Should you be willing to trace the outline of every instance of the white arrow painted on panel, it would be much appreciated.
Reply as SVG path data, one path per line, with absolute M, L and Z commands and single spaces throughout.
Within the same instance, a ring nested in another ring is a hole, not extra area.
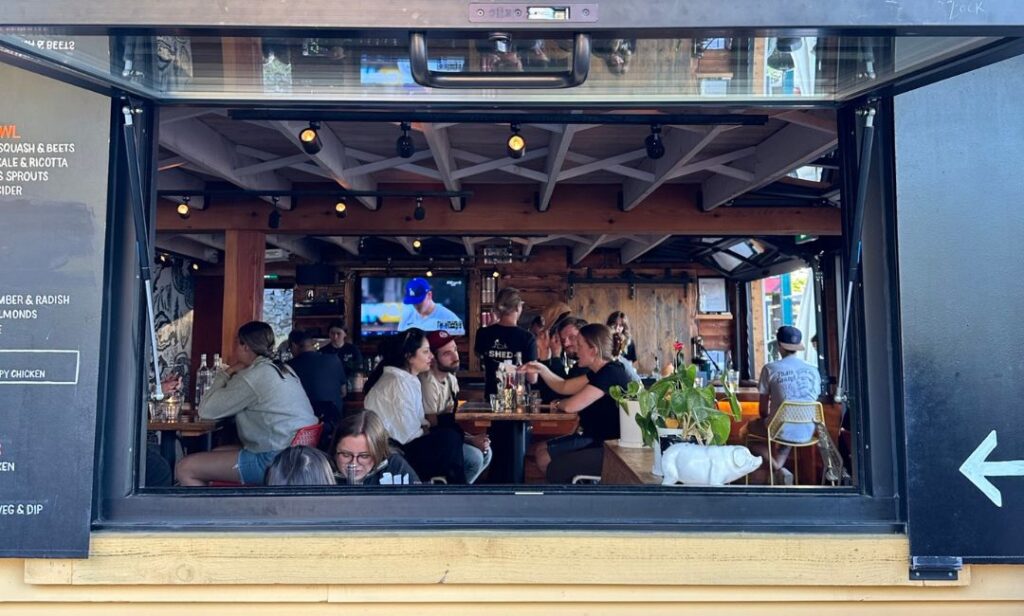
M 987 456 L 997 447 L 997 433 L 994 429 L 964 462 L 959 469 L 961 473 L 977 487 L 998 507 L 1002 507 L 1002 497 L 1000 491 L 989 481 L 988 477 L 999 476 L 1024 476 L 1024 460 L 999 461 L 993 462 L 987 461 Z

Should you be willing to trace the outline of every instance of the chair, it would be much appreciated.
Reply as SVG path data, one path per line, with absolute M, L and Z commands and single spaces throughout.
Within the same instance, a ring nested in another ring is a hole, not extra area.
M 825 427 L 824 411 L 821 403 L 817 402 L 793 401 L 787 401 L 782 403 L 771 419 L 767 428 L 767 436 L 763 437 L 759 435 L 747 433 L 747 444 L 751 440 L 767 440 L 769 456 L 772 457 L 772 446 L 775 444 L 797 448 L 814 446 L 818 445 L 817 426 Z M 805 442 L 794 442 L 783 439 L 779 435 L 785 424 L 811 424 L 815 426 L 810 439 Z M 799 473 L 798 456 L 793 455 L 794 471 L 794 485 L 799 485 Z M 770 482 L 773 486 L 775 473 L 771 465 L 771 459 L 769 459 L 769 469 Z
M 321 436 L 323 429 L 323 422 L 318 422 L 317 424 L 303 427 L 297 431 L 290 444 L 291 447 L 300 446 L 307 446 L 316 448 Z M 238 482 L 226 481 L 209 481 L 208 487 L 244 487 L 244 485 Z
M 593 475 L 588 475 L 583 474 L 579 475 L 575 475 L 572 479 L 572 485 L 593 485 L 600 484 L 601 476 Z

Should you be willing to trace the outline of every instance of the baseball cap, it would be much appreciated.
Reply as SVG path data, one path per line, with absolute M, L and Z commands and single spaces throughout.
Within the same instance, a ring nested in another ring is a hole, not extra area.
M 429 347 L 431 352 L 435 352 L 449 343 L 455 340 L 446 330 L 437 330 L 426 333 L 428 334 L 426 335 Z
M 802 333 L 798 328 L 790 326 L 782 326 L 777 330 L 776 338 L 781 348 L 785 350 L 794 351 L 804 350 L 805 348 L 802 342 Z
M 421 303 L 425 300 L 427 294 L 432 290 L 428 280 L 418 277 L 410 280 L 406 284 L 403 299 L 403 303 L 407 305 L 413 305 Z

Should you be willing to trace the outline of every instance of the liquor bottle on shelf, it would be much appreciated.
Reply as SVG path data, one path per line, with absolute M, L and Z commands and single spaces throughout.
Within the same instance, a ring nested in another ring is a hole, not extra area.
M 222 361 L 221 357 L 219 353 L 214 353 L 214 360 L 213 369 L 214 373 L 218 372 L 225 368 Z

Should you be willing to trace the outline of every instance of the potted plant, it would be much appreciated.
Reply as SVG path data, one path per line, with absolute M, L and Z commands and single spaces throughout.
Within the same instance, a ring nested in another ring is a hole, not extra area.
M 660 460 L 662 451 L 675 442 L 689 442 L 707 446 L 726 444 L 729 435 L 732 421 L 741 419 L 741 409 L 735 393 L 727 382 L 722 383 L 730 407 L 731 415 L 718 410 L 714 385 L 696 386 L 697 365 L 686 366 L 682 356 L 682 344 L 677 342 L 675 368 L 673 373 L 659 380 L 648 389 L 639 383 L 631 383 L 628 388 L 612 387 L 609 392 L 627 415 L 636 415 L 634 420 L 640 429 L 644 445 L 654 447 L 655 457 L 654 474 L 661 475 Z

